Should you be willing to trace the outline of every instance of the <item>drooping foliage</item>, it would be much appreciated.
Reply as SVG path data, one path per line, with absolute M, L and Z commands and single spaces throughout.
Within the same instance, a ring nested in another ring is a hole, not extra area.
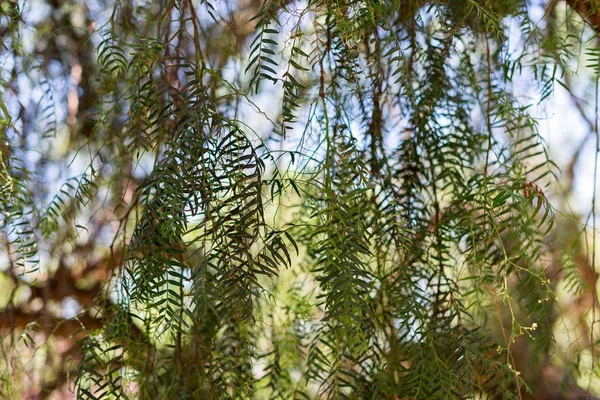
M 430 399 L 435 398 L 523 398 L 539 384 L 533 374 L 523 378 L 519 369 L 533 367 L 535 354 L 551 354 L 556 317 L 552 279 L 565 269 L 570 291 L 591 291 L 574 265 L 564 240 L 558 240 L 556 214 L 545 193 L 558 178 L 558 169 L 549 157 L 531 106 L 547 100 L 575 65 L 571 60 L 584 49 L 597 77 L 598 49 L 581 38 L 596 34 L 587 24 L 597 9 L 511 0 L 245 1 L 165 1 L 71 4 L 79 10 L 55 8 L 50 26 L 35 25 L 28 4 L 10 1 L 0 4 L 3 72 L 0 78 L 1 219 L 11 276 L 32 285 L 66 263 L 64 246 L 81 248 L 84 259 L 100 249 L 109 254 L 94 296 L 77 317 L 81 329 L 72 333 L 71 375 L 77 398 L 203 399 L 272 398 Z M 44 319 L 27 326 L 20 338 L 35 348 L 34 333 L 48 328 Z M 548 254 L 557 254 L 564 266 L 548 268 Z M 81 237 L 96 237 L 95 247 L 80 246 Z M 71 269 L 81 276 L 89 270 L 71 260 Z M 20 348 L 14 334 L 7 342 L 9 349 Z M 36 52 L 36 40 L 45 42 L 45 52 Z M 19 370 L 9 353 L 5 365 Z M 56 30 L 69 17 L 64 34 Z M 11 295 L 6 314 L 15 306 Z M 44 182 L 62 182 L 55 188 Z

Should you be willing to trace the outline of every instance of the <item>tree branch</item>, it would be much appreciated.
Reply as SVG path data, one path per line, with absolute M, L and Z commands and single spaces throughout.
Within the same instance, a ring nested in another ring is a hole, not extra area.
M 600 36 L 600 0 L 566 0 L 566 3 L 572 8 L 579 13 L 586 23 L 588 23 Z

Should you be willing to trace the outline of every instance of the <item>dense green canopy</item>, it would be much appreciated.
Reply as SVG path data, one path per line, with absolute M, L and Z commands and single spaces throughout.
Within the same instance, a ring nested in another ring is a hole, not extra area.
M 567 210 L 580 154 L 598 135 L 600 0 L 535 1 L 509 0 L 308 0 L 134 0 L 8 0 L 0 3 L 0 294 L 2 344 L 0 398 L 91 398 L 171 399 L 308 398 L 393 399 L 474 398 L 571 399 L 600 396 L 598 340 L 595 194 L 588 221 Z M 551 101 L 556 90 L 570 94 L 589 132 L 562 173 L 540 135 L 538 108 Z M 576 95 L 574 81 L 589 88 Z

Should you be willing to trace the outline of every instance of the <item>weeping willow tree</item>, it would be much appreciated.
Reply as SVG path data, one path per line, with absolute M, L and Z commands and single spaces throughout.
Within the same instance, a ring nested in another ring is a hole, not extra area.
M 0 202 L 3 245 L 2 398 L 50 397 L 62 390 L 83 399 L 170 399 L 307 398 L 394 399 L 473 398 L 592 398 L 598 387 L 595 244 L 582 251 L 581 225 L 561 216 L 547 197 L 560 184 L 560 171 L 548 154 L 533 108 L 549 100 L 558 84 L 568 90 L 576 73 L 587 74 L 598 115 L 599 1 L 441 0 L 347 0 L 131 1 L 7 2 L 0 3 Z M 577 323 L 569 326 L 554 293 L 560 289 L 576 300 Z M 597 118 L 590 118 L 590 134 L 597 135 Z

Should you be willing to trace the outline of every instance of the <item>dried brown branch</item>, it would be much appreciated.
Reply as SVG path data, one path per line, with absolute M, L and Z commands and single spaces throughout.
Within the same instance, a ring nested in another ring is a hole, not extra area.
M 48 330 L 53 334 L 68 338 L 77 334 L 85 329 L 100 329 L 103 325 L 102 320 L 94 318 L 86 314 L 82 314 L 76 319 L 66 319 L 51 317 L 41 311 L 35 312 L 29 312 L 18 309 L 8 311 L 4 311 L 0 317 L 0 331 L 17 330 L 24 330 L 29 327 L 37 331 L 41 326 L 41 330 Z
M 566 0 L 567 4 L 581 15 L 584 20 L 600 35 L 600 0 Z

